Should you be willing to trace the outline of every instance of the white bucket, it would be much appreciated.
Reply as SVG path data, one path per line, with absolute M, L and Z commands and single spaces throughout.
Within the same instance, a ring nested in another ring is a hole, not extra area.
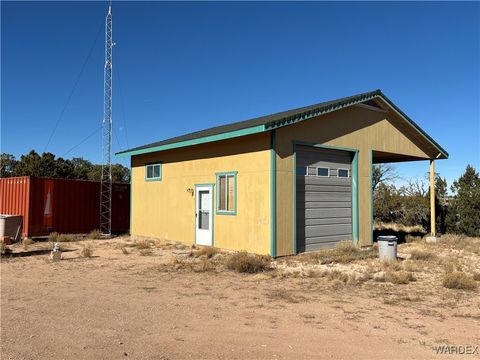
M 379 257 L 381 261 L 396 260 L 397 258 L 397 240 L 398 240 L 396 236 L 380 236 L 376 238 L 378 239 L 377 240 L 379 252 Z

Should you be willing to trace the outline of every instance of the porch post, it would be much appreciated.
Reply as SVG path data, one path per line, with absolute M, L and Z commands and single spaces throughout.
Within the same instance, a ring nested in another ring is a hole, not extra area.
M 430 204 L 431 226 L 431 236 L 436 236 L 436 230 L 435 225 L 436 221 L 435 210 L 435 172 L 434 159 L 430 160 Z

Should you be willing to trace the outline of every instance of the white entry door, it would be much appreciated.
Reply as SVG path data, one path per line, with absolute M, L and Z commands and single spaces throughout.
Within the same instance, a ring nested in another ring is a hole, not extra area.
M 213 245 L 213 205 L 213 186 L 209 185 L 196 186 L 195 203 L 196 201 L 195 216 L 196 244 L 211 246 Z

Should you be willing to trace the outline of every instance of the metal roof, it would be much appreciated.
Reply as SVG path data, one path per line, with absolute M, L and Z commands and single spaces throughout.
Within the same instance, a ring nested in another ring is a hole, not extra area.
M 308 106 L 285 111 L 269 115 L 210 128 L 175 137 L 123 151 L 116 153 L 116 155 L 125 156 L 138 154 L 147 152 L 160 151 L 165 149 L 183 146 L 189 146 L 205 142 L 214 141 L 236 136 L 240 136 L 263 131 L 268 131 L 276 128 L 285 126 L 317 116 L 377 98 L 381 98 L 394 110 L 419 132 L 435 147 L 446 157 L 448 157 L 448 153 L 411 119 L 404 113 L 378 89 L 376 90 L 355 95 L 334 100 L 323 102 Z M 232 134 L 232 136 L 221 136 L 226 134 Z M 208 141 L 202 141 L 202 139 L 208 139 Z M 174 144 L 179 144 L 179 146 L 174 146 Z

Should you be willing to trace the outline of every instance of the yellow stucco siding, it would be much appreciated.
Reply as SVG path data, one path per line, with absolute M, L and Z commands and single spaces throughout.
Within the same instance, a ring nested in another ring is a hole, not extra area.
M 359 245 L 371 244 L 371 187 L 370 183 L 371 175 L 370 154 L 371 150 L 400 154 L 413 157 L 426 159 L 430 157 L 411 137 L 407 137 L 402 131 L 397 119 L 385 113 L 358 107 L 350 107 L 341 110 L 285 127 L 276 130 L 276 145 L 277 193 L 276 197 L 277 211 L 276 227 L 277 233 L 276 247 L 278 256 L 293 254 L 294 249 L 293 198 L 294 189 L 293 174 L 293 141 L 299 141 L 341 147 L 358 149 L 358 193 L 359 215 Z
M 244 250 L 261 254 L 270 254 L 270 134 L 263 133 L 244 137 L 160 152 L 133 156 L 132 161 L 132 235 L 149 236 L 192 244 L 195 242 L 195 197 L 186 190 L 195 188 L 195 184 L 214 184 L 216 180 L 216 173 L 222 172 L 237 171 L 237 215 L 218 215 L 214 211 L 214 247 L 236 250 Z M 162 181 L 145 181 L 145 164 L 162 161 Z M 216 185 L 214 191 L 214 206 L 216 206 Z

